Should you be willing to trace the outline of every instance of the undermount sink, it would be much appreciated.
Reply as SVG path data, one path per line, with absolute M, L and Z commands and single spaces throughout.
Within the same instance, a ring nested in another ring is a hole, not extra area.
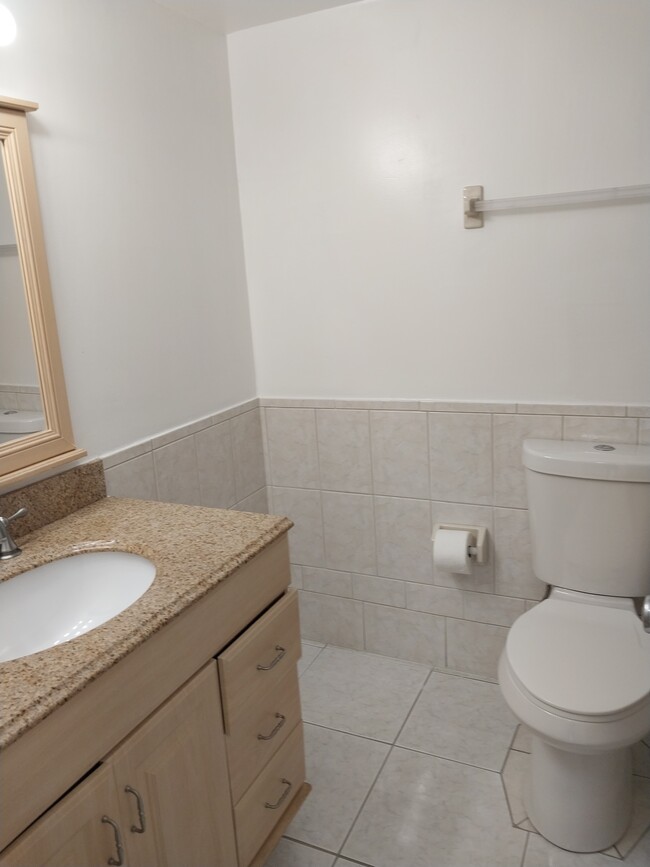
M 126 609 L 144 594 L 154 580 L 156 569 L 153 563 L 140 555 L 117 551 L 92 551 L 78 554 L 50 562 L 0 582 L 0 662 L 14 660 L 69 641 L 96 628 Z

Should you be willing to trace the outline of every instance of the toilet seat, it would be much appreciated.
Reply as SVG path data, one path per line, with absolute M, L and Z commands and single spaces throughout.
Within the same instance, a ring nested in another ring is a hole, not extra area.
M 571 719 L 597 722 L 627 716 L 650 697 L 650 636 L 644 631 L 640 620 L 633 611 L 550 598 L 520 617 L 511 628 L 506 643 L 505 653 L 510 670 L 520 690 L 542 710 Z

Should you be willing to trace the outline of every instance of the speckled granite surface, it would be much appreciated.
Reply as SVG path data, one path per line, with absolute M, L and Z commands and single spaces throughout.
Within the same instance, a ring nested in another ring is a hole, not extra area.
M 60 519 L 106 496 L 106 488 L 102 461 L 97 460 L 63 471 L 47 479 L 38 481 L 6 494 L 0 494 L 0 515 L 7 517 L 17 512 L 20 507 L 26 507 L 29 513 L 12 525 L 12 534 L 22 536 Z
M 288 518 L 157 502 L 111 498 L 104 498 L 62 519 L 17 539 L 24 551 L 20 557 L 0 564 L 0 581 L 52 560 L 90 550 L 118 550 L 141 554 L 152 560 L 156 566 L 156 577 L 150 589 L 128 609 L 98 628 L 65 644 L 16 660 L 0 664 L 0 748 L 7 745 L 127 654 L 292 526 Z

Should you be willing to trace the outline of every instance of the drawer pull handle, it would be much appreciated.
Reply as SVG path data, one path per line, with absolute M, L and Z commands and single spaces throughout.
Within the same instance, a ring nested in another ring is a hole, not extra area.
M 146 818 L 143 800 L 139 792 L 129 785 L 126 785 L 124 791 L 135 796 L 136 800 L 140 827 L 132 825 L 130 829 L 132 833 L 144 833 L 146 829 Z
M 286 717 L 280 713 L 276 713 L 275 718 L 279 720 L 279 721 L 270 733 L 267 735 L 258 734 L 256 739 L 267 741 L 272 739 L 276 735 L 286 722 Z
M 280 781 L 287 787 L 278 800 L 278 801 L 273 804 L 265 801 L 265 808 L 270 809 L 277 809 L 287 798 L 292 787 L 292 783 L 288 780 L 284 778 Z
M 274 658 L 270 664 L 265 666 L 266 665 L 257 664 L 257 670 L 262 671 L 266 671 L 274 668 L 277 664 L 283 657 L 286 653 L 286 649 L 279 645 L 276 645 L 274 650 L 279 651 L 278 655 Z
M 112 867 L 121 867 L 124 863 L 124 850 L 122 842 L 121 833 L 118 824 L 108 816 L 104 815 L 101 820 L 102 823 L 110 824 L 113 829 L 115 840 L 117 859 L 110 857 L 106 863 Z

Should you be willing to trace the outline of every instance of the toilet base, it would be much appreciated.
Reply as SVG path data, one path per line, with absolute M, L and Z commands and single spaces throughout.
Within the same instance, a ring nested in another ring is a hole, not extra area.
M 526 802 L 529 818 L 541 835 L 557 846 L 575 852 L 595 852 L 608 848 L 621 838 L 632 818 L 632 790 L 631 751 L 629 747 L 599 753 L 575 753 L 560 749 L 533 735 L 530 776 Z

